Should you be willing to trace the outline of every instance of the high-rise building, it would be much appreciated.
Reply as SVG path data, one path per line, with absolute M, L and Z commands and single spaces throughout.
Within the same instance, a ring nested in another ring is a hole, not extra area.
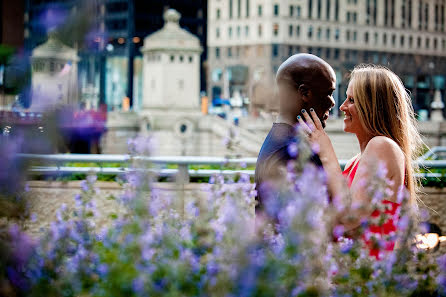
M 370 63 L 386 65 L 401 77 L 407 89 L 411 91 L 415 109 L 429 109 L 435 90 L 440 90 L 444 99 L 445 93 L 446 67 L 446 0 L 270 0 L 208 0 L 208 90 L 212 97 L 230 97 L 237 91 L 250 97 L 252 109 L 277 109 L 278 105 L 273 98 L 272 84 L 279 65 L 288 57 L 294 54 L 303 52 L 312 53 L 324 59 L 334 67 L 336 73 L 338 86 L 335 96 L 338 106 L 345 97 L 349 72 L 357 63 Z
M 0 44 L 11 46 L 17 49 L 22 49 L 24 42 L 24 1 L 2 1 L 0 4 Z

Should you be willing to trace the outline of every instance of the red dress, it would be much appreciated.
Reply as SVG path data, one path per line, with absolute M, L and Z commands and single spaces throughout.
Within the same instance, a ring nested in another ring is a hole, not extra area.
M 394 250 L 395 242 L 391 236 L 397 231 L 397 219 L 395 216 L 401 204 L 396 203 L 388 200 L 382 200 L 381 202 L 385 207 L 384 214 L 385 212 L 387 220 L 383 223 L 381 225 L 372 223 L 375 221 L 379 221 L 379 218 L 382 214 L 379 208 L 372 212 L 367 228 L 365 230 L 362 238 L 370 250 L 370 256 L 374 256 L 377 260 L 381 258 L 380 253 L 381 251 L 386 252 L 390 252 Z M 343 171 L 343 174 L 347 179 L 350 188 L 357 170 L 359 162 L 354 161 L 350 166 Z M 383 239 L 381 247 L 372 240 L 371 241 L 372 234 L 377 238 Z

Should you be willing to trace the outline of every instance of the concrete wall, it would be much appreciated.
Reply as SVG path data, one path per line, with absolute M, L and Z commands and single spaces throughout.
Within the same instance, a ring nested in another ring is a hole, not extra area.
M 40 228 L 47 228 L 52 221 L 56 220 L 56 215 L 57 211 L 63 204 L 67 205 L 68 209 L 74 209 L 75 202 L 74 198 L 76 194 L 80 193 L 80 182 L 76 181 L 70 182 L 54 182 L 32 181 L 29 183 L 31 191 L 29 195 L 30 199 L 30 212 L 37 214 L 37 220 L 34 222 L 29 221 L 25 222 L 27 230 L 33 235 L 38 235 L 42 232 Z M 96 186 L 99 188 L 99 193 L 93 198 L 97 205 L 98 215 L 95 220 L 97 230 L 112 223 L 111 214 L 115 214 L 119 215 L 124 213 L 123 207 L 119 202 L 119 198 L 122 188 L 119 184 L 112 182 L 97 182 Z M 446 236 L 446 189 L 429 188 L 425 188 L 420 196 L 420 209 L 427 209 L 431 217 L 429 221 L 438 225 Z M 204 198 L 206 193 L 203 189 L 203 184 L 193 183 L 182 185 L 171 183 L 155 183 L 154 188 L 160 191 L 161 195 L 167 195 L 178 199 L 174 207 L 180 211 L 184 208 L 184 201 L 191 197 Z M 446 244 L 442 244 L 441 252 L 446 252 Z

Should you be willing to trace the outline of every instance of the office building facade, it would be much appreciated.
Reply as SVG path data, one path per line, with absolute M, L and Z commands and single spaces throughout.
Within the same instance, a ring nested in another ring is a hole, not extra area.
M 288 57 L 294 54 L 303 52 L 312 53 L 321 57 L 331 64 L 336 71 L 338 87 L 335 96 L 338 107 L 344 97 L 348 82 L 348 74 L 357 63 L 370 63 L 386 65 L 398 74 L 411 92 L 415 109 L 429 109 L 435 90 L 440 90 L 444 99 L 445 92 L 446 62 L 446 0 L 256 0 L 210 0 L 208 4 L 208 89 L 213 97 L 230 96 L 236 91 L 243 93 L 250 97 L 252 109 L 277 110 L 278 106 L 273 97 L 273 88 L 274 76 L 280 64 Z

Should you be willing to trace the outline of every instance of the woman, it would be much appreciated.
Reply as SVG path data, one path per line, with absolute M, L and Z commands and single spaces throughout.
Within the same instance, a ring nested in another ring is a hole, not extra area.
M 339 164 L 330 140 L 313 110 L 309 112 L 302 111 L 305 121 L 299 116 L 299 122 L 309 134 L 310 141 L 318 145 L 320 150 L 319 155 L 328 176 L 328 186 L 332 197 L 341 197 L 346 183 L 341 181 L 344 175 L 347 179 L 353 205 L 371 205 L 371 198 L 367 190 L 367 185 L 363 181 L 371 181 L 377 172 L 373 170 L 381 162 L 387 170 L 385 177 L 391 181 L 390 188 L 393 194 L 381 203 L 387 207 L 386 213 L 392 216 L 396 212 L 400 205 L 397 200 L 397 194 L 401 187 L 405 187 L 410 194 L 409 203 L 416 205 L 417 184 L 414 177 L 414 170 L 412 163 L 420 149 L 422 141 L 416 127 L 416 122 L 410 98 L 398 76 L 388 69 L 383 67 L 371 65 L 359 65 L 353 70 L 348 87 L 346 100 L 339 108 L 345 114 L 344 121 L 344 131 L 355 134 L 358 140 L 361 152 L 347 163 L 345 171 L 341 172 Z M 362 219 L 379 216 L 380 212 L 376 209 L 373 213 L 371 207 L 360 207 L 355 210 L 349 209 L 349 215 L 341 216 L 340 223 L 348 230 L 359 226 Z M 391 218 L 381 226 L 369 225 L 367 232 L 384 235 L 396 230 L 396 223 Z M 366 239 L 366 243 L 370 244 L 371 254 L 378 258 L 379 250 L 374 247 Z M 394 242 L 386 243 L 385 250 L 393 250 Z M 351 216 L 353 210 L 356 220 L 341 219 Z

